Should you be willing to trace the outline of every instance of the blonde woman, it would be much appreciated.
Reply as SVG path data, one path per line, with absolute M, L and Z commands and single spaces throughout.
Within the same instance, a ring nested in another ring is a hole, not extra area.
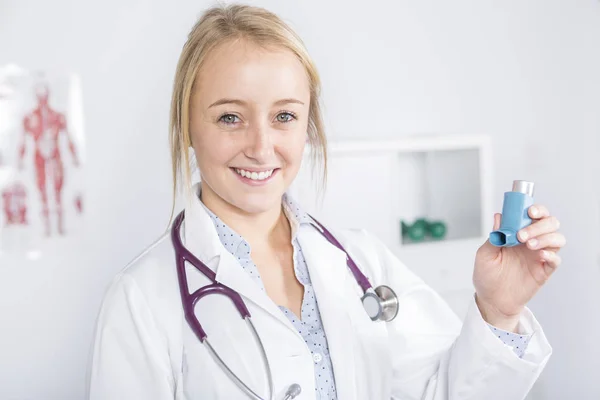
M 405 267 L 381 242 L 366 231 L 329 231 L 314 220 L 286 192 L 297 174 L 307 142 L 315 152 L 315 160 L 326 166 L 326 142 L 319 104 L 319 76 L 299 37 L 276 16 L 264 9 L 238 5 L 209 9 L 191 30 L 177 66 L 171 110 L 171 139 L 174 179 L 189 191 L 186 207 L 175 219 L 172 231 L 120 272 L 108 290 L 99 315 L 89 382 L 91 400 L 244 399 L 450 399 L 503 400 L 524 398 L 548 361 L 552 351 L 540 327 L 526 305 L 561 262 L 557 253 L 566 241 L 545 207 L 537 204 L 528 210 L 534 222 L 520 232 L 521 246 L 500 249 L 484 242 L 475 257 L 474 280 L 476 290 L 468 314 L 462 324 L 438 295 Z M 196 160 L 202 182 L 191 188 L 190 159 Z M 501 215 L 493 219 L 498 227 Z

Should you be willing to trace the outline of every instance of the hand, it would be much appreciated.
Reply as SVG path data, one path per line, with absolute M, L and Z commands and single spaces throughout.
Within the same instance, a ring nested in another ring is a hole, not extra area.
M 519 231 L 517 237 L 522 244 L 512 247 L 495 247 L 487 240 L 478 250 L 476 256 L 473 280 L 476 291 L 476 301 L 484 319 L 490 324 L 504 330 L 515 331 L 522 311 L 529 301 L 545 283 L 560 264 L 562 260 L 557 253 L 566 243 L 566 239 L 561 233 L 557 232 L 560 224 L 557 218 L 550 215 L 546 207 L 539 205 L 533 205 L 528 210 L 528 214 L 532 219 L 532 223 Z M 501 214 L 497 213 L 494 217 L 494 231 L 500 227 L 501 219 Z

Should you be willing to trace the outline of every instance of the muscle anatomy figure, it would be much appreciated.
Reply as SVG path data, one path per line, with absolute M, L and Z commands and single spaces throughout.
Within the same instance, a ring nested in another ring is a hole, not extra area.
M 64 229 L 62 195 L 65 175 L 64 166 L 59 144 L 61 135 L 65 135 L 68 142 L 68 146 L 75 166 L 79 164 L 74 144 L 67 129 L 65 116 L 51 108 L 48 102 L 49 96 L 49 88 L 44 85 L 39 85 L 36 89 L 37 104 L 35 109 L 24 116 L 23 121 L 24 136 L 19 154 L 19 167 L 23 169 L 23 161 L 26 151 L 27 137 L 31 135 L 34 145 L 34 160 L 36 183 L 42 203 L 42 210 L 46 235 L 50 235 L 51 231 L 48 190 L 53 190 L 55 206 L 57 217 L 57 230 L 60 235 L 64 234 Z

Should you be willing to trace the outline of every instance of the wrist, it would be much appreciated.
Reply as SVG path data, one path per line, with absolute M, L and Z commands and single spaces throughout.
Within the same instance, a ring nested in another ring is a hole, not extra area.
M 476 294 L 475 300 L 482 317 L 487 323 L 497 328 L 510 332 L 518 333 L 518 326 L 522 310 L 516 313 L 507 314 L 501 311 L 497 307 L 482 300 Z

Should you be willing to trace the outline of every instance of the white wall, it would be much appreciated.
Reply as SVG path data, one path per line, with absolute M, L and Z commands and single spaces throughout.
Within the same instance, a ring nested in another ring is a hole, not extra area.
M 302 35 L 317 62 L 323 78 L 327 123 L 331 137 L 384 137 L 422 132 L 483 133 L 493 135 L 495 146 L 495 193 L 500 210 L 502 194 L 514 179 L 529 179 L 537 182 L 537 197 L 560 217 L 569 242 L 563 253 L 564 266 L 531 304 L 556 351 L 535 390 L 541 399 L 600 399 L 600 342 L 598 253 L 600 249 L 597 163 L 591 160 L 599 155 L 600 109 L 600 5 L 596 0 L 475 0 L 399 2 L 297 1 L 258 1 L 289 20 Z M 178 53 L 197 14 L 212 1 L 155 2 L 136 0 L 106 0 L 101 2 L 5 0 L 0 2 L 0 63 L 16 62 L 27 68 L 68 69 L 82 74 L 87 138 L 87 235 L 68 239 L 49 249 L 43 263 L 16 260 L 0 266 L 0 399 L 82 399 L 88 347 L 99 302 L 109 279 L 164 228 L 170 208 L 170 176 L 167 142 L 167 126 L 171 84 Z

